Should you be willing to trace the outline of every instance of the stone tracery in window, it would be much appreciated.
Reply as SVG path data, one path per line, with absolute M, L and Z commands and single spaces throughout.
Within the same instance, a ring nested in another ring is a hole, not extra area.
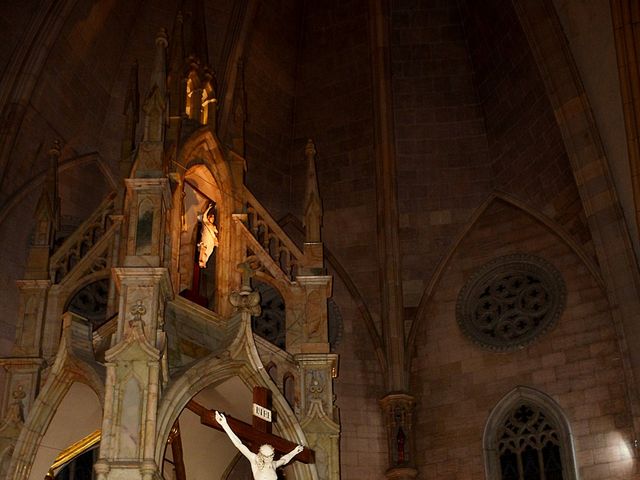
M 542 410 L 530 405 L 522 404 L 506 419 L 497 436 L 497 450 L 500 460 L 501 480 L 562 480 L 562 464 L 560 450 L 560 438 L 555 426 L 550 423 Z
M 565 304 L 566 290 L 559 272 L 547 262 L 535 256 L 523 254 L 518 254 L 499 258 L 482 267 L 473 275 L 460 292 L 457 305 L 457 320 L 464 334 L 476 343 L 486 348 L 503 351 L 523 347 L 553 326 L 561 314 Z
M 543 392 L 524 386 L 518 386 L 499 401 L 488 417 L 483 438 L 486 473 L 487 480 L 577 480 L 577 470 L 575 462 L 575 453 L 570 425 L 560 406 L 550 397 Z

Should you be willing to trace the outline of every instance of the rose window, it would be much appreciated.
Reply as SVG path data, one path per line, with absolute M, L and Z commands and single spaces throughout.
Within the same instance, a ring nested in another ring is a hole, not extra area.
M 499 258 L 480 268 L 469 280 L 460 292 L 457 307 L 457 320 L 462 330 L 470 339 L 484 347 L 496 350 L 509 350 L 523 347 L 554 325 L 564 308 L 566 291 L 563 281 L 558 271 L 546 261 L 531 255 L 518 254 Z

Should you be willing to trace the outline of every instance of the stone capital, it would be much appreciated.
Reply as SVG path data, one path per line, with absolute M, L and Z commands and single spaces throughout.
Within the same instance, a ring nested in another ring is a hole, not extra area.
M 301 286 L 309 288 L 325 288 L 327 296 L 331 295 L 333 277 L 328 275 L 296 275 L 296 280 Z
M 168 209 L 171 208 L 171 192 L 169 179 L 164 177 L 158 178 L 129 178 L 125 179 L 125 183 L 128 189 L 128 190 L 143 194 L 156 193 L 160 193 L 165 204 Z

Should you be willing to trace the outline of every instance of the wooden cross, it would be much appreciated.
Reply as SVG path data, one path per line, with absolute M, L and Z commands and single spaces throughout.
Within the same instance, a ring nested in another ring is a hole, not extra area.
M 253 451 L 257 453 L 260 446 L 264 444 L 270 444 L 279 455 L 288 453 L 298 445 L 271 433 L 271 422 L 266 421 L 254 415 L 252 425 L 241 421 L 225 414 L 229 426 L 240 439 Z M 201 423 L 217 430 L 223 430 L 215 418 L 215 411 L 208 409 L 192 399 L 187 403 L 186 408 L 200 416 Z M 253 400 L 255 404 L 271 411 L 271 392 L 267 388 L 255 386 L 253 392 Z M 315 452 L 306 447 L 293 459 L 307 464 L 315 462 Z

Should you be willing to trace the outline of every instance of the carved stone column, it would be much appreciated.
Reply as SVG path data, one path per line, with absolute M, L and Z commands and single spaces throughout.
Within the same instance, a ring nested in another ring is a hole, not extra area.
M 124 213 L 127 228 L 123 235 L 124 265 L 112 269 L 118 292 L 118 324 L 112 347 L 105 354 L 107 372 L 100 452 L 95 468 L 98 480 L 144 480 L 161 479 L 160 467 L 155 461 L 157 407 L 163 386 L 168 380 L 166 335 L 164 331 L 164 313 L 166 302 L 174 296 L 168 268 L 171 262 L 170 237 L 166 226 L 172 204 L 172 200 L 163 153 L 166 74 L 166 34 L 161 30 L 156 40 L 156 60 L 151 80 L 151 88 L 144 105 L 145 129 L 142 141 L 137 151 L 133 169 L 133 177 L 125 180 L 127 191 Z
M 331 294 L 332 284 L 332 277 L 323 275 L 296 276 L 297 283 L 302 287 L 303 291 L 301 295 L 301 304 L 305 307 L 302 313 L 301 337 L 298 344 L 294 345 L 289 343 L 289 332 L 287 340 L 288 350 L 291 351 L 306 353 L 329 353 L 328 332 L 328 324 L 327 301 Z
M 340 480 L 339 446 L 340 427 L 339 422 L 339 412 L 334 403 L 333 380 L 337 375 L 338 361 L 338 355 L 329 353 L 302 353 L 294 356 L 299 368 L 299 411 L 298 415 L 310 447 L 315 450 L 319 478 L 330 480 Z
M 172 294 L 168 271 L 163 268 L 114 268 L 119 293 L 120 309 L 115 344 L 105 355 L 107 371 L 100 457 L 95 467 L 98 480 L 115 479 L 149 480 L 160 478 L 160 466 L 156 465 L 154 457 L 156 442 L 156 420 L 157 408 L 163 382 L 163 359 L 166 355 L 166 343 L 163 329 L 164 309 L 165 302 Z
M 34 214 L 35 223 L 33 235 L 29 247 L 25 278 L 16 282 L 19 293 L 19 306 L 14 347 L 9 358 L 2 359 L 2 364 L 7 373 L 0 414 L 0 445 L 4 451 L 15 445 L 20 430 L 19 428 L 34 402 L 40 387 L 42 369 L 46 363 L 43 357 L 43 334 L 46 318 L 46 310 L 51 284 L 49 271 L 50 259 L 56 233 L 59 227 L 60 201 L 58 194 L 58 162 L 61 148 L 59 142 L 55 142 L 48 154 L 49 165 L 42 190 Z M 7 467 L 0 465 L 0 469 Z
M 411 395 L 400 393 L 392 393 L 381 399 L 380 404 L 383 411 L 387 432 L 389 459 L 389 468 L 385 474 L 388 479 L 399 480 L 407 480 L 414 479 L 418 473 L 414 466 L 414 441 L 412 429 L 415 400 Z
M 135 267 L 155 267 L 164 266 L 165 257 L 169 263 L 169 257 L 166 253 L 168 241 L 165 235 L 166 225 L 166 213 L 171 207 L 171 193 L 169 187 L 169 180 L 165 178 L 136 178 L 126 180 L 128 195 L 127 205 L 129 213 L 125 265 Z

